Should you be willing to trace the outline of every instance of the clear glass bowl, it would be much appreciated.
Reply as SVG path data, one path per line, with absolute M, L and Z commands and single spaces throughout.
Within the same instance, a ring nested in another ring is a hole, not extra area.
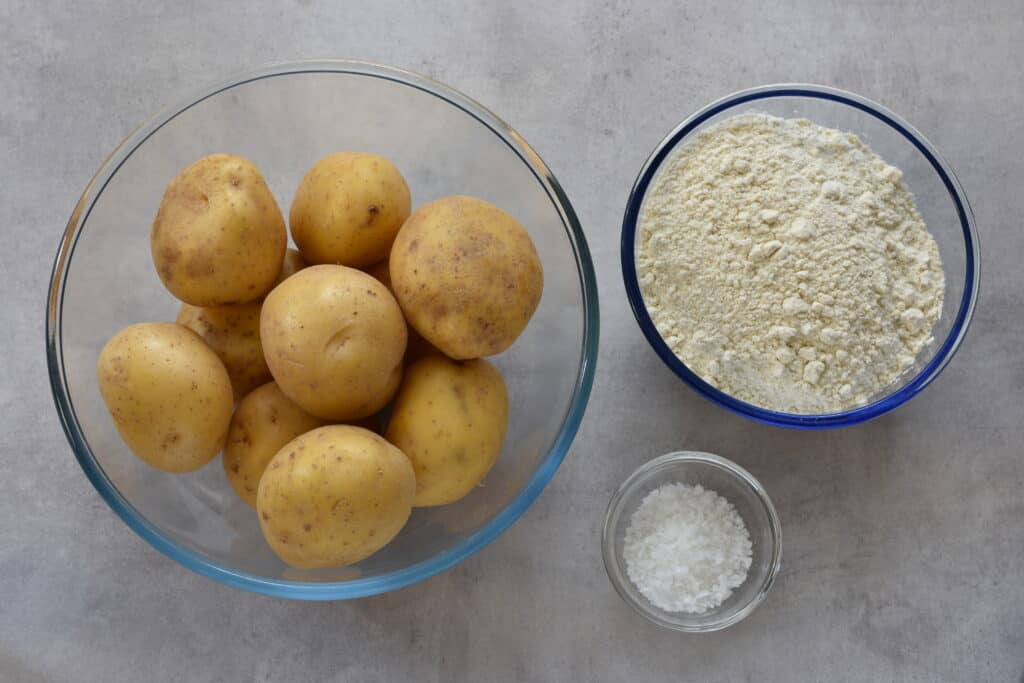
M 677 375 L 706 398 L 734 412 L 765 424 L 804 429 L 836 428 L 866 421 L 889 411 L 911 399 L 937 377 L 952 358 L 964 338 L 974 310 L 978 294 L 980 268 L 978 238 L 971 206 L 951 168 L 939 155 L 935 148 L 905 120 L 883 107 L 857 95 L 837 89 L 813 85 L 787 84 L 765 86 L 737 92 L 702 108 L 665 137 L 645 163 L 632 190 L 623 221 L 621 244 L 621 263 L 626 290 L 635 317 L 646 338 L 665 364 Z M 645 306 L 636 273 L 637 220 L 646 193 L 666 157 L 689 137 L 726 118 L 753 111 L 789 118 L 806 118 L 817 124 L 854 133 L 883 159 L 901 169 L 921 214 L 936 241 L 945 271 L 946 285 L 943 311 L 934 329 L 935 342 L 919 354 L 914 365 L 892 385 L 864 405 L 843 412 L 816 415 L 779 412 L 738 400 L 707 383 L 680 360 L 658 333 Z
M 778 516 L 765 490 L 749 472 L 727 459 L 708 453 L 682 451 L 664 455 L 648 462 L 633 472 L 617 490 L 610 501 L 605 518 L 602 536 L 602 553 L 608 575 L 615 589 L 631 608 L 652 622 L 666 628 L 684 632 L 709 632 L 723 629 L 740 621 L 751 613 L 766 597 L 781 567 L 782 537 Z M 744 521 L 752 542 L 752 561 L 746 580 L 717 608 L 698 614 L 668 612 L 653 605 L 634 585 L 628 577 L 623 556 L 624 539 L 633 514 L 648 494 L 663 485 L 673 483 L 698 484 L 721 495 L 733 505 Z
M 577 431 L 592 386 L 598 341 L 598 302 L 593 267 L 584 236 L 571 205 L 552 174 L 526 142 L 501 119 L 467 97 L 427 78 L 387 67 L 343 61 L 276 64 L 196 91 L 134 131 L 111 155 L 88 184 L 71 217 L 55 260 L 47 308 L 47 355 L 52 390 L 69 442 L 88 478 L 117 514 L 153 546 L 187 567 L 229 585 L 276 596 L 303 599 L 341 599 L 380 593 L 419 581 L 456 564 L 489 543 L 522 514 L 553 476 Z M 479 196 L 509 211 L 527 227 L 536 244 L 546 273 L 541 306 L 512 349 L 495 359 L 509 386 L 511 417 L 503 453 L 483 486 L 455 505 L 415 511 L 401 535 L 380 552 L 357 565 L 338 570 L 300 571 L 283 565 L 264 542 L 254 511 L 239 500 L 226 482 L 219 459 L 191 475 L 172 475 L 150 468 L 134 457 L 120 440 L 98 391 L 94 365 L 107 338 L 132 322 L 174 320 L 178 305 L 159 281 L 150 257 L 149 228 L 167 182 L 184 166 L 207 154 L 229 150 L 257 162 L 285 213 L 303 172 L 320 157 L 337 150 L 368 150 L 390 157 L 404 173 L 416 204 L 454 193 Z

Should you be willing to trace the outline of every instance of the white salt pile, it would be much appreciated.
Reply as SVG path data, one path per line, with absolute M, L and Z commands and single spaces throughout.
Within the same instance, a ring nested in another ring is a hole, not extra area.
M 701 613 L 718 607 L 744 582 L 751 564 L 751 542 L 747 528 L 734 506 L 717 493 L 702 487 L 675 483 L 661 486 L 647 495 L 633 515 L 626 532 L 623 552 L 628 576 L 640 592 L 658 608 L 672 612 Z

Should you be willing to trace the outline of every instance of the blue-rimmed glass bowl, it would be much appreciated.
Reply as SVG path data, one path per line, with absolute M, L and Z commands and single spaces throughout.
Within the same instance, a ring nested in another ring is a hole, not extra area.
M 910 400 L 936 378 L 951 359 L 964 338 L 976 304 L 979 282 L 979 245 L 972 212 L 958 179 L 932 145 L 905 120 L 879 105 L 852 93 L 817 85 L 787 84 L 764 86 L 738 92 L 710 104 L 687 119 L 662 140 L 642 168 L 630 195 L 623 222 L 621 242 L 621 259 L 624 281 L 631 307 L 644 335 L 665 364 L 677 375 L 706 398 L 734 412 L 765 424 L 806 429 L 822 429 L 846 426 L 872 419 Z M 751 111 L 789 118 L 805 118 L 817 124 L 854 133 L 883 159 L 901 169 L 921 214 L 936 241 L 944 267 L 946 283 L 943 312 L 934 329 L 935 342 L 919 354 L 914 365 L 895 382 L 863 406 L 837 413 L 813 415 L 778 412 L 739 400 L 710 385 L 685 365 L 673 352 L 658 333 L 645 306 L 636 273 L 637 222 L 646 194 L 664 161 L 679 144 L 686 144 L 690 137 L 724 119 Z
M 189 568 L 229 585 L 272 595 L 301 599 L 339 599 L 371 595 L 408 585 L 455 565 L 490 542 L 526 510 L 557 470 L 579 426 L 592 385 L 598 342 L 598 302 L 593 268 L 584 236 L 569 201 L 541 159 L 506 123 L 474 101 L 436 82 L 404 71 L 362 63 L 331 61 L 273 65 L 196 91 L 133 132 L 110 156 L 87 186 L 72 215 L 56 256 L 47 308 L 47 355 L 53 395 L 69 441 L 88 478 L 117 514 L 153 546 Z M 509 385 L 511 415 L 504 451 L 484 484 L 462 501 L 445 507 L 416 510 L 403 532 L 386 548 L 357 565 L 337 570 L 301 571 L 284 566 L 264 543 L 254 511 L 239 500 L 226 482 L 219 459 L 192 475 L 172 475 L 152 469 L 134 457 L 120 440 L 98 392 L 95 371 L 97 355 L 108 337 L 133 322 L 174 319 L 178 305 L 158 281 L 149 253 L 149 227 L 165 187 L 178 170 L 203 155 L 224 151 L 243 155 L 257 162 L 285 213 L 304 170 L 323 155 L 336 150 L 368 150 L 390 157 L 405 174 L 416 205 L 445 194 L 470 194 L 491 201 L 520 219 L 535 240 L 546 274 L 541 304 L 524 333 L 509 351 L 494 359 Z

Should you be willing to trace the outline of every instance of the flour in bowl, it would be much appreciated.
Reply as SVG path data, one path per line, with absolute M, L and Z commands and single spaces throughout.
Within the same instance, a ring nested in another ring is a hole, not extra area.
M 672 152 L 647 192 L 638 221 L 637 270 L 644 302 L 658 331 L 675 354 L 708 383 L 741 400 L 774 410 L 805 414 L 839 412 L 868 402 L 913 365 L 918 352 L 932 342 L 932 330 L 942 311 L 945 281 L 937 244 L 925 226 L 899 170 L 885 162 L 853 135 L 798 119 L 785 119 L 763 114 L 744 114 L 723 121 Z

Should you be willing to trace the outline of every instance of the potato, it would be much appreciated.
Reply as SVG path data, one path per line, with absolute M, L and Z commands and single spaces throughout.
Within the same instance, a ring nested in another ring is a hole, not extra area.
M 160 470 L 181 473 L 198 469 L 215 457 L 224 444 L 233 407 L 232 391 L 228 373 L 214 352 L 193 331 L 174 323 L 142 323 L 127 327 L 108 341 L 99 355 L 97 370 L 100 391 L 122 439 L 141 460 Z
M 193 305 L 206 307 L 249 302 L 261 299 L 278 278 L 286 248 L 287 234 L 282 214 L 258 169 L 251 161 L 235 155 L 215 154 L 203 158 L 182 170 L 167 187 L 151 230 L 152 257 L 160 278 L 169 291 L 180 300 Z
M 415 507 L 442 505 L 456 501 L 467 495 L 490 471 L 501 451 L 508 420 L 508 396 L 503 378 L 494 366 L 483 360 L 455 361 L 440 355 L 431 355 L 407 367 L 405 378 L 396 398 L 385 438 L 410 458 L 416 475 Z
M 273 458 L 265 471 L 258 487 L 257 510 L 264 536 L 275 553 L 287 564 L 305 569 L 345 566 L 360 561 L 380 549 L 396 536 L 409 518 L 416 485 L 412 467 L 403 453 L 378 435 L 359 427 L 334 425 L 319 428 L 298 437 L 284 446 Z
M 230 378 L 235 398 L 240 400 L 255 388 L 270 381 L 271 376 L 264 357 L 259 331 L 260 314 L 262 302 L 204 308 L 182 304 L 176 322 L 196 332 L 217 355 L 224 364 Z
M 375 414 L 390 401 L 400 382 L 407 339 L 406 326 L 397 303 L 384 285 L 363 271 L 336 265 L 318 265 L 301 270 L 274 289 L 265 301 L 261 316 L 261 338 L 267 363 L 274 378 L 285 395 L 307 412 L 330 421 L 349 421 Z
M 306 261 L 312 264 L 338 264 L 359 267 L 368 266 L 387 257 L 394 239 L 410 211 L 411 197 L 405 181 L 395 166 L 386 158 L 369 153 L 339 152 L 321 159 L 307 172 L 298 187 L 290 209 L 290 225 L 293 238 Z
M 405 223 L 394 243 L 389 261 L 394 293 L 411 327 L 446 355 L 455 359 L 467 359 L 497 354 L 508 348 L 527 325 L 540 300 L 543 286 L 543 272 L 539 257 L 529 234 L 513 217 L 485 201 L 465 196 L 451 196 L 427 203 L 415 211 Z
M 310 415 L 297 406 L 285 396 L 274 382 L 269 382 L 252 391 L 241 400 L 231 421 L 222 459 L 225 473 L 231 486 L 243 501 L 255 508 L 259 481 L 268 463 L 281 448 L 296 437 L 324 425 L 324 421 Z
M 408 336 L 407 347 L 403 362 L 408 365 L 423 357 L 439 351 L 411 327 L 408 327 Z M 389 270 L 389 262 L 385 260 L 366 269 L 366 272 L 377 279 L 394 294 Z

